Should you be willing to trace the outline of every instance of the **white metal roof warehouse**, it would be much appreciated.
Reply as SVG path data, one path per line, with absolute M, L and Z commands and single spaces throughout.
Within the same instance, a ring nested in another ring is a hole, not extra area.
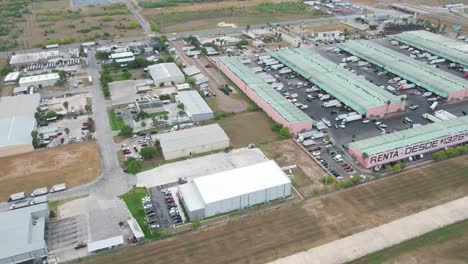
M 49 73 L 47 74 L 46 74 L 30 76 L 23 77 L 19 79 L 19 85 L 22 87 L 26 87 L 31 85 L 44 87 L 48 86 L 52 86 L 56 84 L 60 77 L 58 73 Z
M 33 150 L 31 132 L 34 130 L 36 123 L 34 116 L 36 109 L 40 103 L 40 95 L 38 94 L 24 95 L 2 97 L 0 99 L 0 157 L 8 156 L 28 152 Z
M 203 153 L 226 148 L 230 146 L 230 142 L 228 137 L 222 128 L 217 124 L 212 124 L 210 125 L 197 127 L 166 133 L 153 135 L 153 141 L 159 141 L 164 158 L 167 160 L 190 156 L 194 154 Z
M 170 84 L 172 83 L 176 84 L 180 84 L 185 82 L 185 76 L 175 63 L 162 63 L 148 66 L 148 71 L 156 86 L 160 86 Z
M 197 177 L 186 187 L 183 185 L 179 186 L 179 191 L 182 197 L 183 202 L 188 210 L 190 220 L 197 220 L 235 210 L 247 208 L 257 204 L 268 202 L 276 199 L 288 197 L 291 193 L 291 181 L 274 160 L 272 160 L 245 167 L 201 177 Z M 198 207 L 197 211 L 191 210 Z M 200 205 L 205 205 L 202 209 Z
M 178 93 L 178 98 L 181 103 L 184 104 L 186 113 L 190 117 L 193 122 L 196 122 L 208 120 L 214 118 L 214 113 L 197 91 L 190 90 L 192 91 L 182 91 Z

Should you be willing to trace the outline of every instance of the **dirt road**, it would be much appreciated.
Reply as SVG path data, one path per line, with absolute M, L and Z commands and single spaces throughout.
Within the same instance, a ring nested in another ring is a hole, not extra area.
M 310 199 L 300 204 L 281 208 L 258 215 L 239 220 L 137 247 L 116 251 L 111 254 L 85 260 L 84 263 L 153 263 L 157 260 L 164 263 L 264 263 L 362 231 L 464 196 L 468 193 L 468 170 L 465 165 L 468 161 L 468 155 L 425 166 L 382 180 L 322 197 Z

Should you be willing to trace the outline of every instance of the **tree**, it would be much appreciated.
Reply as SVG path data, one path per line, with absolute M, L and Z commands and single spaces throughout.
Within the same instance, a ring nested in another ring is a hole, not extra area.
M 141 124 L 141 125 L 144 129 L 146 126 L 146 122 L 142 121 Z
M 129 157 L 125 162 L 125 164 L 129 173 L 134 174 L 136 174 L 141 171 L 141 163 L 139 161 L 132 157 Z
M 68 136 L 70 132 L 69 128 L 65 128 L 64 131 Z
M 69 105 L 68 101 L 65 101 L 64 103 L 63 101 L 63 105 L 64 107 L 67 111 L 68 113 L 68 107 Z
M 85 105 L 85 110 L 88 114 L 92 112 L 92 106 L 88 104 Z
M 193 77 L 189 77 L 186 79 L 186 83 L 187 83 L 192 87 L 196 85 L 196 79 Z
M 50 111 L 46 113 L 45 116 L 46 119 L 52 119 L 57 117 L 58 116 L 56 112 L 54 111 Z
M 37 139 L 38 134 L 37 131 L 33 130 L 31 133 L 32 139 L 32 144 L 34 148 L 37 148 L 38 146 L 38 137 Z
M 144 160 L 148 160 L 154 158 L 156 154 L 155 149 L 151 147 L 143 147 L 140 152 L 140 154 Z
M 104 59 L 108 59 L 111 53 L 111 52 L 100 51 L 96 51 L 95 53 L 95 57 L 98 59 L 102 60 Z
M 285 127 L 282 127 L 279 132 L 279 135 L 280 139 L 286 139 L 290 138 L 290 133 L 289 128 Z
M 141 110 L 142 111 L 138 112 L 137 117 L 140 119 L 145 119 L 149 117 L 149 114 Z
M 185 109 L 185 107 L 183 103 L 179 103 L 177 106 L 178 109 L 182 111 L 186 110 Z
M 119 133 L 120 136 L 125 137 L 130 137 L 133 133 L 133 128 L 130 126 L 126 125 L 122 127 Z
M 251 27 L 251 26 L 249 23 L 247 26 L 246 24 L 245 31 L 248 32 L 249 32 L 249 31 Z

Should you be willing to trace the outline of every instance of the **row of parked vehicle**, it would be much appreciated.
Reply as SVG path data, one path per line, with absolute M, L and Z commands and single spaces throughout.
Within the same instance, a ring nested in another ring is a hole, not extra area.
M 28 200 L 26 199 L 27 197 L 25 193 L 23 192 L 16 193 L 11 195 L 10 196 L 7 200 L 9 202 L 14 202 L 10 207 L 10 209 L 17 209 L 25 207 L 42 203 L 47 203 L 48 201 L 46 194 L 50 192 L 51 193 L 65 190 L 67 186 L 63 183 L 64 184 L 58 184 L 53 186 L 49 191 L 47 187 L 44 187 L 36 189 L 31 193 L 31 197 L 34 199 Z
M 151 200 L 151 197 L 149 196 L 148 196 L 141 198 L 148 224 L 151 230 L 155 230 L 159 228 L 161 228 L 160 227 L 156 214 L 155 209 Z
M 167 189 L 164 189 L 160 191 L 164 194 L 165 202 L 166 202 L 169 213 L 169 215 L 173 221 L 174 224 L 178 224 L 183 222 L 178 209 L 171 192 Z

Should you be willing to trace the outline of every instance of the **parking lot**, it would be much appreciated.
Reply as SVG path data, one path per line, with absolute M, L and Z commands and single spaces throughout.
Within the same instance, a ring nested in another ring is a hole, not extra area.
M 165 188 L 157 187 L 149 188 L 152 206 L 149 212 L 153 212 L 157 220 L 160 229 L 173 229 L 174 225 L 182 223 L 182 216 L 178 213 L 182 211 L 176 202 L 177 197 L 170 190 Z
M 82 215 L 80 215 L 49 223 L 48 227 L 48 231 L 46 237 L 47 244 L 49 251 L 54 251 L 72 248 L 82 241 L 88 241 L 86 221 Z

